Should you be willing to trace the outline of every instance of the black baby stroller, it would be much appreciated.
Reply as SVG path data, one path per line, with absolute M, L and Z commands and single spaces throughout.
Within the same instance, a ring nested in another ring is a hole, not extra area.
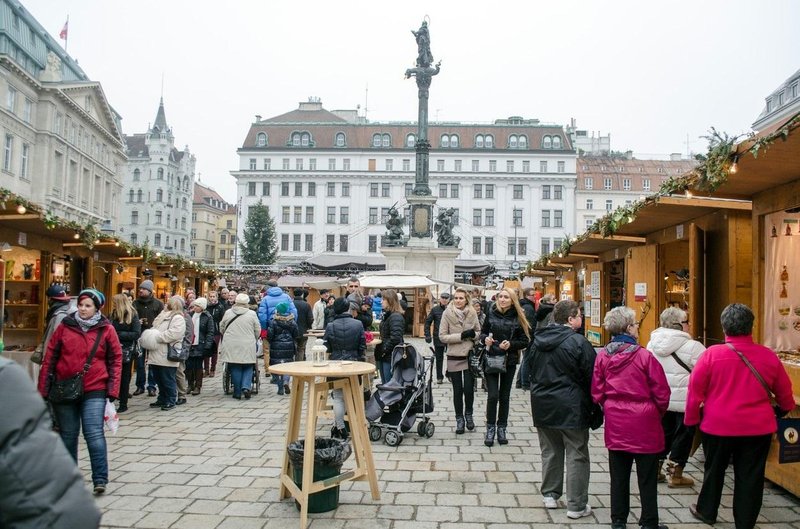
M 223 373 L 223 386 L 224 394 L 228 395 L 233 391 L 231 375 L 230 369 L 228 363 L 225 363 Z M 255 395 L 259 394 L 260 384 L 260 380 L 259 361 L 256 361 L 254 365 L 251 393 Z
M 416 431 L 421 436 L 431 438 L 436 428 L 427 415 L 433 411 L 432 382 L 434 357 L 423 357 L 409 344 L 403 344 L 395 347 L 392 353 L 392 378 L 388 383 L 376 385 L 376 390 L 366 405 L 366 417 L 370 423 L 369 434 L 371 441 L 380 440 L 385 429 L 385 443 L 391 446 L 397 446 L 402 442 L 403 434 L 411 429 L 416 421 L 418 413 L 422 415 Z

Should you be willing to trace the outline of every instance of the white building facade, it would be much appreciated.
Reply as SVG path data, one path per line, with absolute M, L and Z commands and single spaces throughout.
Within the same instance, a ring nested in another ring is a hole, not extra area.
M 133 243 L 138 244 L 146 243 L 155 251 L 173 255 L 189 256 L 191 252 L 192 207 L 196 159 L 187 146 L 182 150 L 175 149 L 175 139 L 165 117 L 163 98 L 159 105 L 155 122 L 146 133 L 124 136 L 128 160 L 123 172 L 124 191 L 122 195 L 119 233 Z
M 798 70 L 769 95 L 765 99 L 765 105 L 757 119 L 752 125 L 753 130 L 758 131 L 762 131 L 770 127 L 788 119 L 796 114 L 800 111 L 800 70 Z
M 369 123 L 352 111 L 326 111 L 319 101 L 311 101 L 288 113 L 253 123 L 239 152 L 239 168 L 231 173 L 236 179 L 239 210 L 238 237 L 242 241 L 248 207 L 261 201 L 268 206 L 276 224 L 280 264 L 297 264 L 322 253 L 377 257 L 386 230 L 383 223 L 390 207 L 405 208 L 414 183 L 416 123 Z M 485 259 L 500 271 L 510 269 L 513 261 L 525 262 L 557 247 L 566 235 L 575 233 L 576 154 L 563 127 L 514 117 L 485 124 L 455 122 L 430 124 L 430 186 L 437 199 L 437 208 L 455 208 L 459 214 L 455 234 L 461 237 L 461 259 Z

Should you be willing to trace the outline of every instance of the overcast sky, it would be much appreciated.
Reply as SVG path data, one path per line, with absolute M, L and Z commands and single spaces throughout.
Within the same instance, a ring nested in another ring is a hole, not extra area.
M 124 134 L 143 133 L 155 117 L 162 85 L 168 124 L 173 127 L 178 149 L 187 144 L 196 156 L 200 179 L 233 203 L 237 195 L 230 171 L 238 168 L 237 153 L 256 114 L 271 117 L 294 109 L 310 96 L 320 97 L 326 110 L 366 107 L 370 121 L 415 120 L 417 102 L 415 81 L 402 78 L 417 56 L 411 29 L 417 29 L 425 15 L 430 16 L 431 52 L 443 68 L 431 87 L 430 119 L 486 122 L 515 115 L 566 125 L 574 117 L 579 127 L 611 135 L 613 150 L 631 150 L 644 159 L 688 150 L 704 152 L 707 144 L 701 137 L 712 126 L 732 134 L 747 131 L 764 106 L 764 97 L 800 68 L 800 2 L 739 0 L 623 1 L 482 1 L 449 0 L 392 2 L 308 0 L 303 2 L 279 1 L 138 0 L 134 2 L 99 0 L 23 0 L 23 4 L 56 39 L 69 15 L 69 51 L 92 80 L 101 82 L 111 105 L 122 115 Z

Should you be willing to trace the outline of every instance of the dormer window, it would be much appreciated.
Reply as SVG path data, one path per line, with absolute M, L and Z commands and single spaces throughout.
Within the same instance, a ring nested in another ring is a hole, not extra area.
M 552 137 L 552 148 L 555 149 L 561 149 L 562 147 L 561 140 L 560 136 L 557 135 Z
M 484 139 L 485 147 L 485 148 L 490 149 L 494 147 L 494 140 L 493 135 L 487 134 Z
M 508 143 L 508 149 L 527 149 L 527 137 L 523 135 L 515 135 L 513 134 L 509 136 Z
M 475 139 L 475 147 L 478 148 L 483 148 L 484 146 L 484 136 L 482 135 L 477 135 Z
M 446 134 L 441 135 L 440 143 L 440 147 L 445 148 L 449 148 L 450 146 L 450 136 Z
M 346 145 L 346 137 L 344 133 L 342 132 L 338 132 L 335 136 L 335 146 L 338 147 L 345 147 Z
M 518 140 L 517 136 L 513 135 L 509 137 L 509 145 L 508 145 L 510 149 L 517 149 L 518 145 Z
M 542 148 L 545 149 L 552 149 L 553 141 L 551 136 L 544 136 L 542 140 Z
M 458 148 L 459 146 L 459 139 L 457 135 L 451 135 L 450 138 L 450 144 L 451 148 Z
M 377 148 L 382 147 L 391 147 L 391 138 L 389 134 L 383 133 L 385 134 L 377 133 L 373 135 L 372 145 Z
M 310 134 L 307 132 L 294 132 L 291 137 L 291 145 L 295 147 L 306 147 L 313 146 Z
M 267 134 L 263 132 L 261 132 L 257 134 L 256 142 L 256 146 L 259 147 L 263 147 L 267 146 Z
M 406 147 L 410 148 L 414 148 L 416 144 L 416 138 L 415 134 L 411 133 L 407 135 L 406 140 Z

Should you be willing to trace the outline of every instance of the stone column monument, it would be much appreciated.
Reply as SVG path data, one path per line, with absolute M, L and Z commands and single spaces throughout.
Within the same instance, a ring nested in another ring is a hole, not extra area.
M 429 183 L 429 154 L 431 146 L 428 137 L 428 119 L 429 91 L 433 77 L 440 72 L 440 62 L 433 66 L 433 57 L 430 46 L 430 35 L 427 21 L 423 21 L 419 29 L 412 32 L 416 39 L 418 50 L 415 67 L 406 70 L 405 75 L 406 79 L 414 77 L 418 88 L 418 123 L 416 145 L 416 161 L 415 182 L 412 194 L 406 200 L 411 206 L 410 235 L 407 239 L 397 232 L 397 218 L 392 224 L 386 223 L 389 233 L 387 247 L 380 248 L 387 261 L 387 270 L 415 270 L 429 274 L 432 278 L 447 281 L 454 281 L 454 259 L 460 253 L 458 238 L 452 235 L 452 214 L 440 213 L 440 218 L 436 225 L 438 248 L 433 238 L 434 230 L 434 206 L 437 200 L 432 195 Z

